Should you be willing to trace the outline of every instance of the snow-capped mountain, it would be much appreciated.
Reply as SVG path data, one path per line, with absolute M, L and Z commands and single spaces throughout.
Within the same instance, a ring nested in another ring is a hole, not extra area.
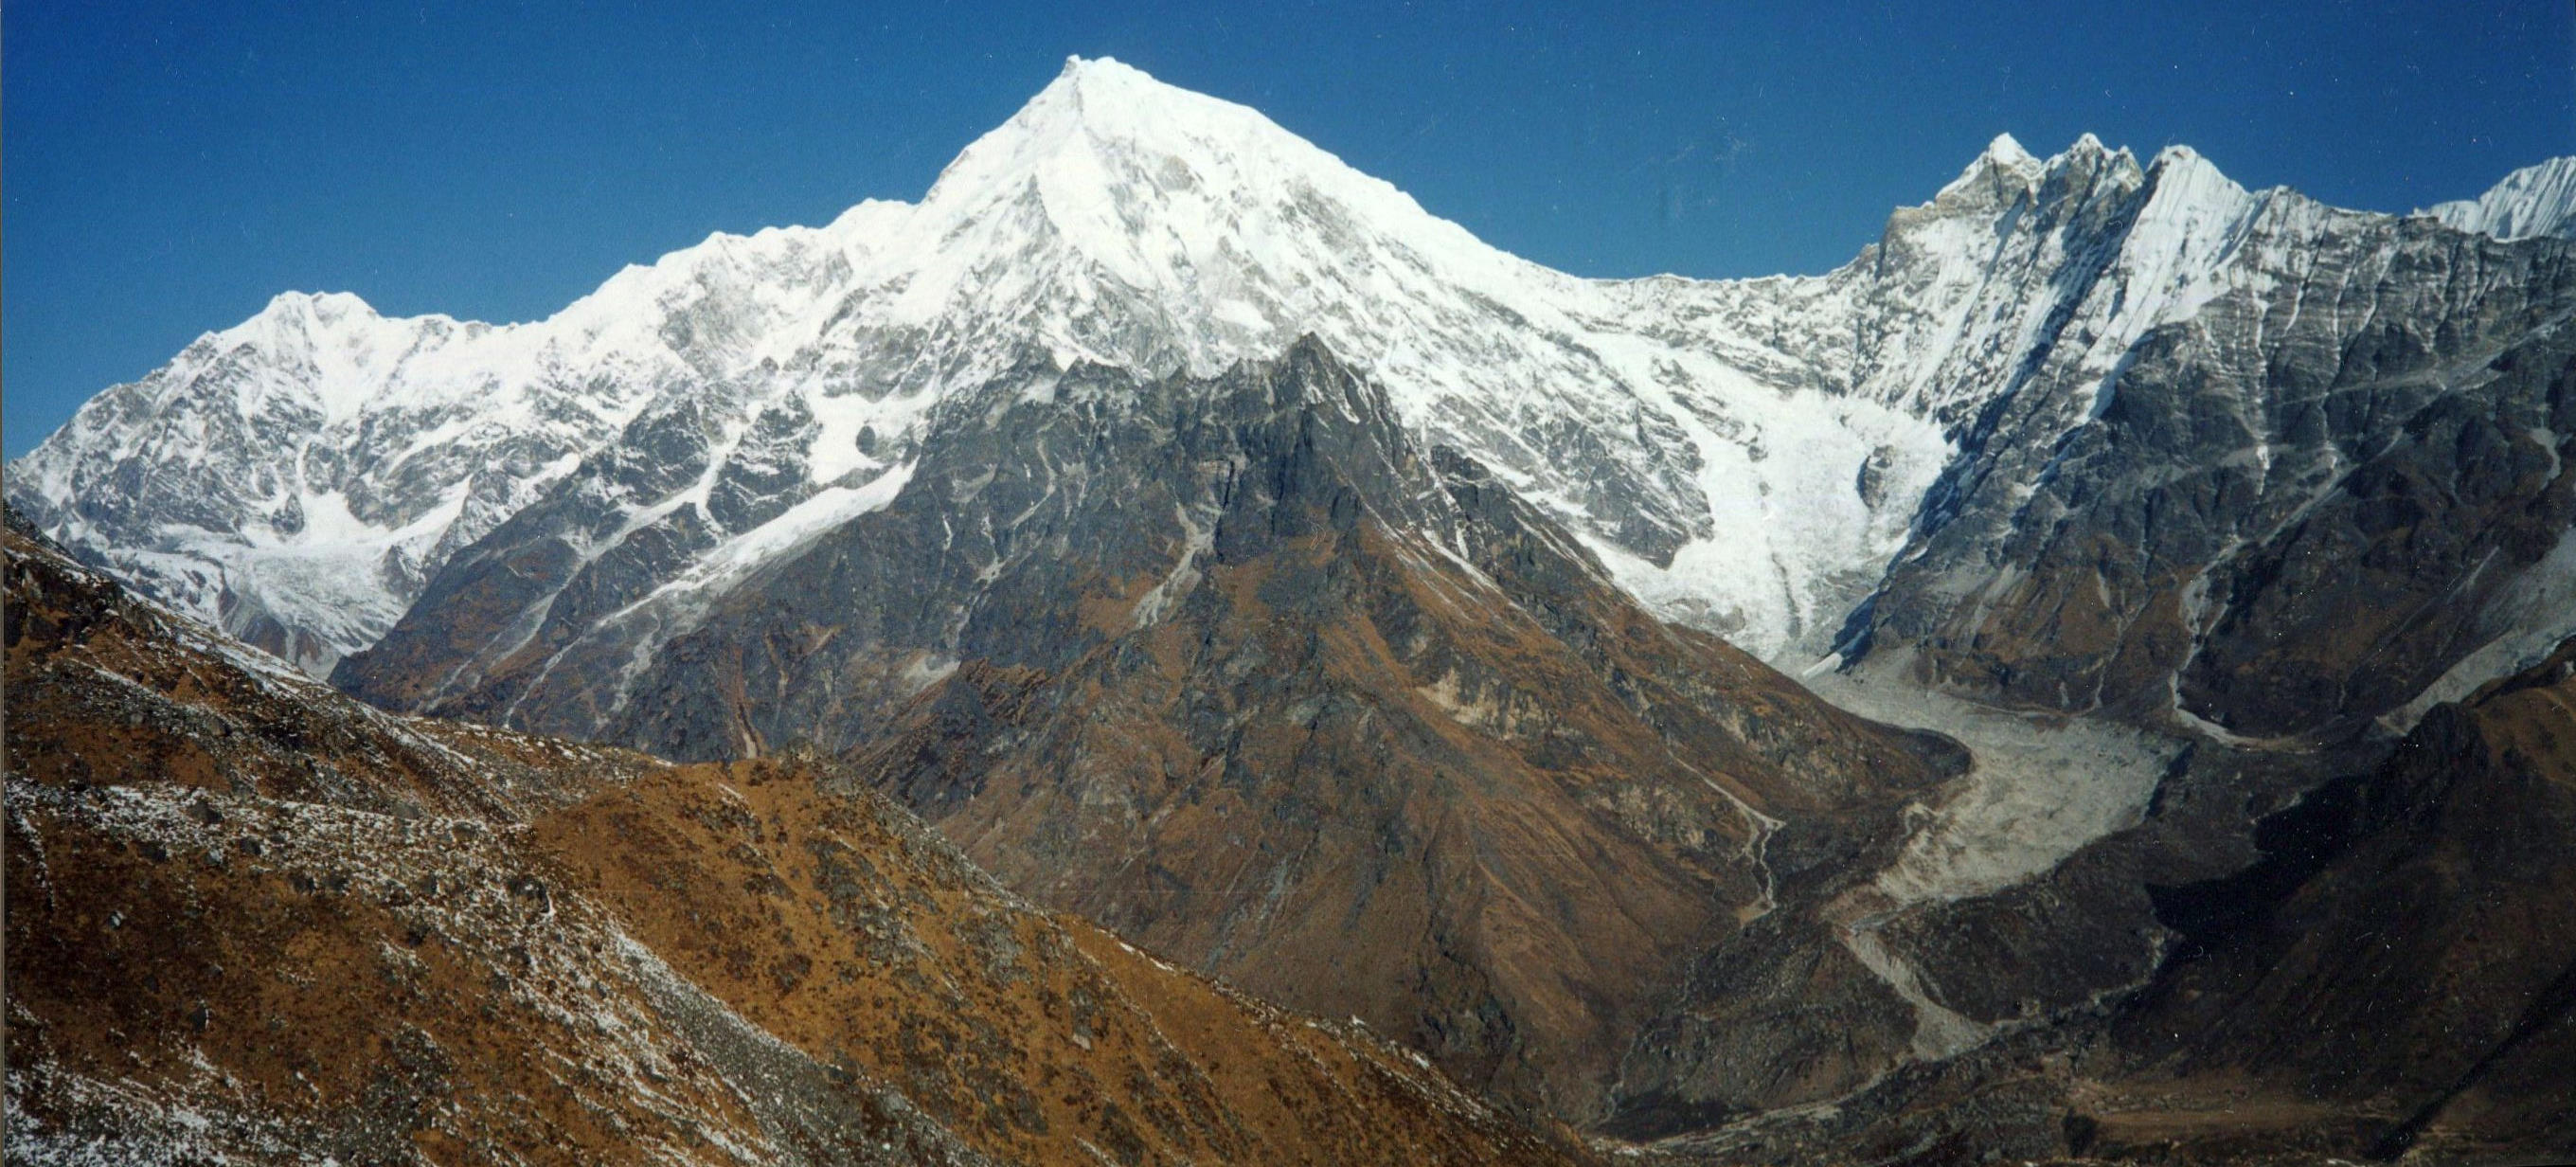
M 1035 354 L 1160 371 L 1215 371 L 1313 332 L 1383 376 L 1409 421 L 1474 451 L 1640 564 L 1690 563 L 1669 593 L 1764 648 L 1840 618 L 1820 587 L 1893 549 L 1907 498 L 1936 472 L 1946 448 L 1933 427 L 1872 402 L 1788 393 L 1723 361 L 1723 345 L 1674 342 L 1619 283 L 1585 281 L 1510 258 L 1244 108 L 1166 86 L 1114 62 L 1074 62 L 1036 100 L 957 158 L 921 204 L 864 204 L 827 227 L 721 238 L 625 273 L 553 320 L 509 327 L 381 319 L 346 297 L 283 299 L 247 324 L 202 339 L 170 367 L 106 394 L 18 466 L 12 494 L 43 525 L 171 600 L 318 667 L 379 637 L 441 562 L 543 490 L 635 418 L 718 401 L 707 448 L 734 452 L 755 417 L 774 417 L 775 511 L 897 451 L 929 404 Z M 1868 463 L 1886 506 L 1844 490 Z
M 513 651 L 546 624 L 607 617 L 672 586 L 701 598 L 891 495 L 940 409 L 1009 374 L 1088 362 L 1147 374 L 1210 374 L 1312 335 L 1384 385 L 1403 423 L 1431 443 L 1464 450 L 1562 521 L 1659 613 L 1714 629 L 1771 660 L 1809 659 L 1838 645 L 1856 605 L 1937 623 L 1886 571 L 1923 561 L 1945 529 L 1979 541 L 1928 566 L 1976 574 L 1918 582 L 1952 616 L 1997 568 L 1990 549 L 2078 432 L 2097 433 L 2144 345 L 2221 305 L 2276 297 L 2307 304 L 2316 241 L 2400 220 L 2329 209 L 2286 190 L 2247 192 L 2186 148 L 2141 163 L 2088 137 L 2044 160 L 2003 136 L 1927 204 L 1895 212 L 1882 239 L 1833 274 L 1737 281 L 1579 279 L 1505 255 L 1246 108 L 1171 87 L 1113 61 L 1076 59 L 1019 113 L 962 152 L 919 203 L 865 202 L 825 227 L 722 236 L 622 274 L 552 319 L 517 326 L 383 320 L 349 297 L 286 297 L 135 384 L 111 389 L 14 468 L 9 494 L 45 529 L 158 595 L 320 670 L 381 638 L 456 554 L 522 514 L 573 568 L 599 568 L 575 606 L 542 589 L 516 596 L 472 655 Z M 2526 206 L 2560 184 L 2517 176 L 2482 204 Z M 666 595 L 638 652 L 688 630 Z M 2519 277 L 2482 268 L 2481 287 Z
M 852 473 L 872 473 L 900 451 L 930 404 L 1032 356 L 1209 373 L 1314 332 L 1385 379 L 1409 423 L 1469 448 L 1637 565 L 1688 564 L 1668 597 L 1766 649 L 1841 618 L 1817 589 L 1894 549 L 1909 498 L 1939 470 L 1946 446 L 1933 425 L 1868 401 L 1792 393 L 1732 366 L 1699 330 L 1673 338 L 1625 285 L 1576 279 L 1505 255 L 1244 108 L 1169 87 L 1115 62 L 1076 60 L 1024 110 L 962 153 L 920 204 L 864 203 L 827 227 L 724 236 L 626 273 L 551 320 L 508 327 L 379 318 L 349 297 L 283 298 L 250 323 L 202 339 L 170 366 L 105 394 L 15 468 L 11 492 L 38 522 L 161 596 L 319 668 L 380 636 L 450 553 L 487 532 L 640 417 L 706 408 L 708 467 L 690 486 L 711 492 L 754 440 L 769 503 L 712 523 L 711 538 L 733 538 Z M 1849 489 L 1867 463 L 1883 504 Z M 672 501 L 649 487 L 625 502 L 644 509 Z
M 1912 657 L 1915 679 L 1989 700 L 2206 730 L 2306 733 L 2393 714 L 2399 728 L 2437 683 L 2449 697 L 2531 663 L 2576 627 L 2576 584 L 2558 544 L 2576 508 L 2557 471 L 2576 431 L 2556 383 L 2571 347 L 2571 249 L 2561 239 L 2502 241 L 2428 220 L 2331 208 L 2286 189 L 2246 192 L 2187 149 L 2167 149 L 2145 167 L 2086 142 L 2032 174 L 2006 155 L 1989 168 L 2006 189 L 1989 266 L 1939 351 L 1977 392 L 1917 403 L 1943 419 L 1960 452 L 1918 508 L 1909 542 L 1846 630 L 1845 656 Z M 1874 315 L 1904 321 L 1902 302 L 1954 303 L 1938 281 Z M 2024 260 L 2015 239 L 2028 227 L 2068 245 Z M 1910 215 L 1900 212 L 1880 255 L 1894 258 Z M 1955 278 L 1955 265 L 1913 264 Z
M 2418 213 L 2430 215 L 2453 227 L 2509 240 L 2541 236 L 2576 237 L 2576 157 L 2561 157 L 2514 171 L 2477 199 L 2441 203 Z

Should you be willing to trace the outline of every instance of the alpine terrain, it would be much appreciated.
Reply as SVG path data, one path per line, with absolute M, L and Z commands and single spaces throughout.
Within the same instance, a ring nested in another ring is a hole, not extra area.
M 1508 256 L 1246 108 L 1081 58 L 909 203 L 863 202 L 826 226 L 712 236 L 530 324 L 383 318 L 354 296 L 290 294 L 89 405 L 11 468 L 13 607 L 91 616 L 11 616 L 10 881 L 56 898 L 11 920 L 12 1028 L 38 1025 L 40 1059 L 8 1087 L 51 1149 L 148 1110 L 216 1156 L 321 1144 L 327 1099 L 367 1097 L 369 1153 L 507 1158 L 539 1127 L 467 1105 L 463 1078 L 506 1062 L 563 1122 L 679 1155 L 831 1158 L 839 1130 L 957 1161 L 1418 1161 L 1943 1162 L 2576 1154 L 2576 936 L 2569 660 L 2576 643 L 2576 157 L 2517 171 L 2485 195 L 2401 217 L 2241 187 L 2187 147 L 2143 159 L 2087 136 L 2043 159 L 2005 135 L 1836 271 L 1735 281 L 1581 279 Z M 238 937 L 202 970 L 91 977 L 102 944 L 187 945 L 209 920 Z M 343 1012 L 259 1031 L 227 1012 L 287 984 L 346 994 Z M 392 1077 L 321 1085 L 318 1041 L 361 1042 Z
M 376 712 L 121 589 L 21 527 L 13 511 L 5 534 L 10 758 L 7 831 L 11 1053 L 7 1131 L 12 1159 L 39 1162 L 569 1162 L 986 1164 L 1020 1162 L 1585 1163 L 1572 1141 L 1514 1122 L 1359 1025 L 1283 1014 L 1009 894 L 901 810 L 813 758 L 678 767 L 640 754 Z

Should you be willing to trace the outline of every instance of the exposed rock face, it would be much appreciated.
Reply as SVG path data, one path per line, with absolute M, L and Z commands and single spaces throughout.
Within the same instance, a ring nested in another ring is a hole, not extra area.
M 1163 86 L 1114 62 L 1077 62 L 1015 117 L 963 153 L 920 204 L 864 203 L 827 227 L 719 238 L 626 273 L 548 322 L 507 328 L 381 319 L 350 297 L 292 297 L 98 402 L 14 469 L 10 492 L 42 527 L 139 586 L 320 671 L 418 606 L 477 609 L 452 629 L 413 635 L 363 683 L 407 703 L 454 697 L 507 717 L 501 692 L 537 673 L 634 672 L 584 655 L 586 639 L 669 641 L 746 572 L 890 497 L 926 442 L 992 391 L 1093 362 L 1147 380 L 1270 358 L 1310 332 L 1384 386 L 1403 425 L 1480 461 L 1571 532 L 1658 614 L 1719 632 L 1767 659 L 1870 658 L 1974 699 L 2260 737 L 2334 732 L 2384 716 L 2396 726 L 2576 632 L 2568 565 L 2552 555 L 2568 517 L 2552 386 L 2565 359 L 2571 244 L 2543 229 L 2564 164 L 2518 173 L 2476 206 L 2406 218 L 2329 209 L 2287 190 L 2248 192 L 2181 147 L 2144 165 L 2089 138 L 2044 161 L 2003 137 L 1929 203 L 1896 212 L 1878 244 L 1828 276 L 1723 282 L 1576 280 L 1502 255 L 1248 110 Z
M 926 415 L 1036 356 L 1060 370 L 1084 360 L 1154 377 L 1271 358 L 1309 332 L 1381 378 L 1406 423 L 1474 455 L 1682 608 L 1762 649 L 1830 630 L 1900 538 L 1912 503 L 1947 453 L 1936 427 L 1870 402 L 1788 394 L 1729 360 L 1735 341 L 1675 327 L 1612 284 L 1580 279 L 1502 254 L 1246 108 L 1164 86 L 1114 61 L 1078 61 L 1014 117 L 963 151 L 919 204 L 863 203 L 827 226 L 718 237 L 621 275 L 552 319 L 497 329 L 438 320 L 382 321 L 345 296 L 325 321 L 287 300 L 134 386 L 117 389 L 13 468 L 11 494 L 49 533 L 210 620 L 254 601 L 330 650 L 304 659 L 317 668 L 380 637 L 451 554 L 542 497 L 579 494 L 629 511 L 573 549 L 586 562 L 634 539 L 694 561 L 761 544 L 760 525 L 815 494 L 902 462 Z M 464 485 L 523 433 L 528 455 L 498 463 L 516 493 L 496 503 Z M 352 515 L 304 527 L 278 514 L 331 512 L 345 496 Z M 1865 499 L 1855 484 L 1865 463 L 1880 486 Z
M 318 673 L 383 634 L 449 554 L 534 500 L 585 451 L 612 435 L 661 373 L 588 367 L 552 345 L 529 351 L 525 370 L 508 382 L 458 355 L 515 344 L 510 331 L 434 317 L 389 321 L 352 296 L 287 294 L 242 326 L 203 336 L 168 365 L 94 399 L 60 432 L 11 467 L 8 497 L 40 527 L 136 588 Z
M 1150 379 L 1270 358 L 1310 333 L 1384 385 L 1402 423 L 1481 462 L 1584 542 L 1648 606 L 1776 661 L 1871 655 L 1976 699 L 2274 736 L 2412 714 L 2527 661 L 2570 630 L 2567 572 L 2540 534 L 2565 527 L 2548 385 L 2563 357 L 2570 243 L 2546 228 L 2569 189 L 2565 159 L 2518 173 L 2479 202 L 2406 218 L 2329 209 L 2287 190 L 2246 192 L 2186 148 L 2139 162 L 2088 137 L 2045 161 L 2003 137 L 1928 203 L 1894 213 L 1881 240 L 1833 274 L 1740 281 L 1583 281 L 1505 256 L 1246 109 L 1167 87 L 1112 61 L 1076 61 L 1023 111 L 963 152 L 919 205 L 866 202 L 826 227 L 720 237 L 621 275 L 549 321 L 508 327 L 380 318 L 349 296 L 290 297 L 99 400 L 12 469 L 10 497 L 78 555 L 318 672 L 382 637 L 416 603 L 475 588 L 482 626 L 404 650 L 414 700 L 468 692 L 613 620 L 689 631 L 688 604 L 634 605 L 668 586 L 703 595 L 878 501 L 935 428 L 998 381 L 1090 362 Z M 2334 615 L 2368 603 L 2390 624 L 2354 628 Z M 2346 559 L 2368 565 L 2350 581 L 2301 574 Z
M 1090 926 L 1027 908 L 898 809 L 798 761 L 678 767 L 640 755 L 372 711 L 146 604 L 23 534 L 13 514 L 7 540 L 10 1144 L 12 1161 L 663 1161 L 707 1163 L 1579 1162 L 1582 1151 L 1519 1126 L 1359 1028 L 1287 1015 L 1137 953 Z

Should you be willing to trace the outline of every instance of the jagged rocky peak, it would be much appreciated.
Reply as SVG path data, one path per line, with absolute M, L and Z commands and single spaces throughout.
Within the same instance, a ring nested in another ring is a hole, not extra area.
M 2228 177 L 2213 163 L 2188 146 L 2172 145 L 2159 151 L 2144 170 L 2144 181 L 2154 190 L 2147 209 L 2141 216 L 2148 221 L 2162 220 L 2190 229 L 2194 226 L 2239 224 L 2261 205 L 2266 196 L 2255 194 Z M 2272 196 L 2298 197 L 2284 192 L 2266 192 Z
M 2034 156 L 2009 133 L 2000 135 L 1929 203 L 1897 213 L 1898 224 L 1934 217 L 2007 215 L 2025 197 L 2041 203 L 2122 194 L 2152 187 L 2165 203 L 2225 207 L 2239 206 L 2252 196 L 2196 151 L 2185 145 L 2166 146 L 2143 167 L 2128 147 L 2111 148 L 2090 132 L 2081 135 L 2063 151 L 2044 159 Z
M 2020 169 L 2035 167 L 2040 161 L 2028 152 L 2011 133 L 1999 133 L 1989 144 L 1979 160 L 1987 165 Z
M 2576 238 L 2576 156 L 2562 156 L 2516 170 L 2475 200 L 2448 201 L 2420 211 L 2458 229 L 2486 234 L 2505 240 L 2544 236 Z
M 1961 209 L 2001 210 L 2007 208 L 2033 188 L 2046 171 L 2046 163 L 2029 153 L 2012 134 L 1999 134 L 1977 158 L 1936 195 L 1932 205 Z

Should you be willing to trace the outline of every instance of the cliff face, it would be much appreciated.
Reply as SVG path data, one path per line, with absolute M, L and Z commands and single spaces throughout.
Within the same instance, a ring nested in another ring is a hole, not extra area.
M 2148 167 L 2080 149 L 2042 169 L 1991 167 L 2009 234 L 1997 243 L 1997 281 L 1977 287 L 1966 321 L 2022 321 L 2023 333 L 1993 353 L 1984 394 L 1947 405 L 1960 452 L 1925 496 L 1909 542 L 1844 630 L 1845 664 L 1890 661 L 1916 680 L 1985 701 L 2249 737 L 2332 738 L 2386 714 L 2404 721 L 2466 687 L 2425 695 L 2457 667 L 2473 683 L 2520 666 L 2572 631 L 2568 565 L 2559 540 L 2576 514 L 2576 490 L 2558 471 L 2568 446 L 2576 267 L 2563 240 L 2504 242 L 2415 219 L 2334 210 L 2287 191 L 2245 192 L 2187 151 L 2168 151 Z M 1953 190 L 1912 219 L 1900 214 L 1878 251 L 1888 275 L 1859 283 L 1861 298 L 1894 293 L 1942 229 L 1986 213 Z
M 641 755 L 373 711 L 141 602 L 23 533 L 13 519 L 8 536 L 10 1153 L 31 1161 L 261 1161 L 328 1154 L 344 1161 L 618 1161 L 866 1163 L 1578 1161 L 1582 1152 L 1519 1127 L 1366 1031 L 1267 1008 L 1010 896 L 900 810 L 803 762 L 676 766 Z

